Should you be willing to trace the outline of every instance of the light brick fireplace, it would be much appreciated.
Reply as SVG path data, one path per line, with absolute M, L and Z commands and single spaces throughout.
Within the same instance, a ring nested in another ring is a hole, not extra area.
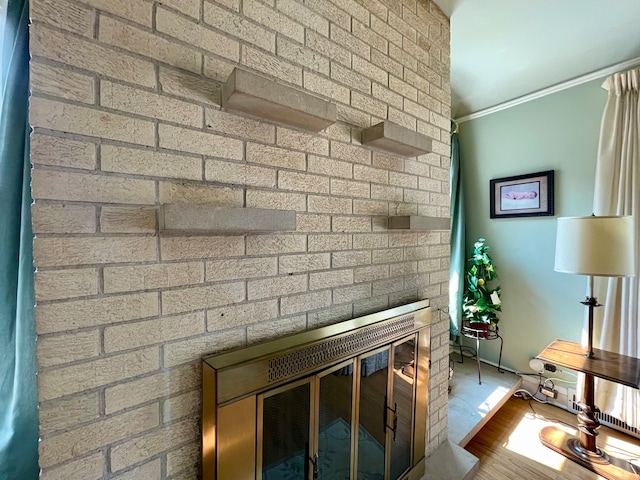
M 201 357 L 427 298 L 433 310 L 427 452 L 433 451 L 447 436 L 448 318 L 437 310 L 448 302 L 449 231 L 408 232 L 387 230 L 388 215 L 449 216 L 449 21 L 432 2 L 420 0 L 155 0 L 31 0 L 31 99 L 34 254 L 36 281 L 40 419 L 40 462 L 45 478 L 196 479 L 200 470 Z M 337 105 L 337 123 L 316 134 L 221 109 L 221 86 L 236 66 L 312 93 Z M 255 234 L 166 235 L 158 232 L 159 206 L 166 203 L 295 210 L 296 231 Z M 362 145 L 362 130 L 385 120 L 432 137 L 434 152 L 415 158 L 390 155 Z

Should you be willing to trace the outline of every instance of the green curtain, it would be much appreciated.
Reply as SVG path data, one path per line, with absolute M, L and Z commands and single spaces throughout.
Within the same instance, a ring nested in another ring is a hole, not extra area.
M 38 478 L 38 430 L 35 343 L 33 278 L 29 146 L 27 115 L 28 104 L 28 5 L 25 0 L 9 0 L 2 42 L 2 67 L 0 107 L 0 354 L 0 480 L 29 480 Z
M 462 309 L 464 289 L 464 275 L 466 259 L 465 254 L 465 220 L 459 147 L 458 130 L 458 125 L 452 121 L 451 126 L 451 162 L 450 175 L 451 205 L 450 209 L 451 219 L 450 246 L 451 252 L 449 295 L 449 305 L 450 333 L 451 337 L 458 337 L 462 318 Z

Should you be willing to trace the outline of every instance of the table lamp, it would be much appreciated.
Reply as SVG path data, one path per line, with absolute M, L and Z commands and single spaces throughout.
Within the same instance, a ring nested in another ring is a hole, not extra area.
M 594 296 L 594 276 L 614 277 L 635 275 L 633 223 L 631 216 L 597 216 L 593 215 L 586 217 L 570 217 L 558 218 L 555 263 L 554 271 L 582 275 L 589 275 L 588 294 L 584 302 L 580 302 L 589 308 L 588 339 L 588 354 L 590 358 L 594 358 L 593 347 L 593 308 L 600 306 Z
M 584 373 L 583 398 L 579 405 L 581 410 L 578 416 L 579 437 L 567 438 L 565 432 L 555 427 L 545 427 L 540 433 L 541 441 L 547 446 L 603 476 L 610 479 L 638 478 L 628 464 L 605 453 L 596 447 L 596 438 L 600 424 L 596 415 L 598 410 L 595 404 L 595 376 L 638 388 L 640 380 L 640 360 L 615 353 L 593 348 L 594 308 L 600 306 L 594 295 L 594 276 L 612 277 L 635 276 L 634 222 L 631 216 L 592 216 L 586 217 L 567 217 L 558 219 L 555 264 L 555 271 L 588 276 L 588 294 L 583 304 L 588 307 L 587 347 L 562 340 L 554 341 L 538 358 Z

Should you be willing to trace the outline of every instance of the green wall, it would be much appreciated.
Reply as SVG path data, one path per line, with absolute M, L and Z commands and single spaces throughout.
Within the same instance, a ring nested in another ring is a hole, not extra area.
M 474 241 L 482 236 L 492 248 L 492 256 L 500 277 L 503 307 L 499 328 L 504 340 L 503 365 L 518 372 L 531 373 L 527 363 L 555 338 L 580 342 L 585 308 L 580 303 L 586 295 L 586 277 L 554 272 L 556 217 L 590 215 L 592 210 L 595 167 L 601 116 L 606 102 L 606 91 L 600 87 L 603 78 L 492 114 L 460 124 L 460 150 L 466 202 L 467 252 L 471 252 Z M 555 216 L 500 219 L 489 219 L 489 179 L 555 169 Z M 480 357 L 495 363 L 498 359 L 498 341 L 481 342 Z

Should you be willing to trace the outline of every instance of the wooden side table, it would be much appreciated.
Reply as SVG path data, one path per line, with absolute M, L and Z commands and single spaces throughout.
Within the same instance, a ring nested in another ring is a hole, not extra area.
M 594 378 L 596 377 L 638 389 L 640 385 L 640 359 L 593 348 L 594 356 L 589 358 L 588 349 L 579 344 L 557 339 L 540 353 L 536 358 L 548 363 L 586 374 L 583 392 L 583 400 L 579 405 L 582 411 L 577 415 L 578 421 L 579 439 L 555 427 L 546 427 L 541 430 L 540 437 L 543 444 L 581 465 L 610 480 L 640 480 L 640 475 L 633 472 L 637 471 L 626 461 L 613 457 L 597 447 L 596 438 L 600 424 L 596 415 L 598 410 L 594 402 Z

